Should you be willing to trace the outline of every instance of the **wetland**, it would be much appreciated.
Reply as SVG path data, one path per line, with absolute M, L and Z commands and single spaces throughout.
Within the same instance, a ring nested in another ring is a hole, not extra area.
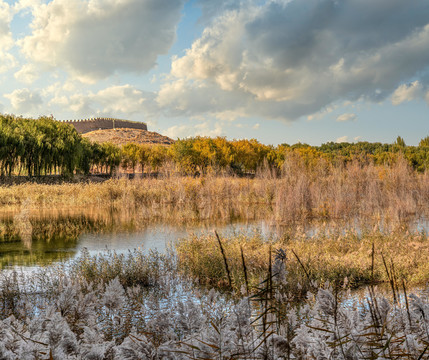
M 272 357 L 297 358 L 322 352 L 339 354 L 341 347 L 392 358 L 394 354 L 423 354 L 425 346 L 427 321 L 418 314 L 426 311 L 429 252 L 426 202 L 428 198 L 427 176 L 402 168 L 402 179 L 386 168 L 381 178 L 379 168 L 351 168 L 324 178 L 311 172 L 280 177 L 185 177 L 177 176 L 141 179 L 112 179 L 101 183 L 19 184 L 0 188 L 0 243 L 2 334 L 3 353 L 28 353 L 35 358 L 59 358 L 142 359 L 150 353 L 159 358 L 260 358 Z M 401 341 L 414 335 L 415 343 Z M 347 346 L 339 339 L 347 339 Z

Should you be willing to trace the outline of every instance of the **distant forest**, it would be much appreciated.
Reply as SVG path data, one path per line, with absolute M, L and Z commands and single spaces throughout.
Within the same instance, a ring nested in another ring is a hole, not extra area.
M 168 165 L 184 175 L 195 175 L 211 173 L 226 173 L 240 175 L 254 174 L 259 170 L 268 170 L 278 175 L 285 171 L 294 171 L 286 165 L 291 163 L 288 159 L 307 167 L 344 167 L 353 162 L 362 165 L 389 166 L 404 158 L 412 168 L 418 172 L 425 172 L 429 167 L 429 136 L 422 139 L 418 146 L 407 146 L 400 136 L 391 144 L 362 142 L 354 143 L 338 143 L 330 142 L 317 147 L 300 143 L 292 145 L 284 144 L 276 146 L 262 144 L 256 140 L 228 140 L 223 137 L 210 138 L 206 137 L 196 137 L 178 140 L 172 145 L 141 145 L 130 143 L 120 147 L 110 143 L 92 143 L 80 135 L 72 126 L 49 117 L 41 117 L 37 119 L 24 118 L 11 115 L 0 115 L 0 176 L 39 176 L 57 174 L 65 176 L 76 174 L 104 173 L 113 175 L 121 167 L 131 172 L 157 172 L 164 166 Z

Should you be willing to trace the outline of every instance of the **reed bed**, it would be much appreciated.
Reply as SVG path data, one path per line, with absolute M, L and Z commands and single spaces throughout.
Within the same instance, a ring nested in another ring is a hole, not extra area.
M 280 251 L 271 257 L 269 252 L 262 281 L 249 289 L 250 293 L 234 301 L 213 290 L 206 292 L 199 290 L 192 293 L 188 286 L 185 293 L 180 291 L 190 280 L 176 277 L 174 266 L 159 273 L 155 282 L 149 285 L 158 291 L 148 293 L 146 283 L 121 281 L 121 271 L 112 263 L 121 262 L 124 267 L 129 259 L 109 254 L 96 258 L 85 254 L 76 261 L 78 266 L 72 273 L 60 268 L 42 269 L 34 274 L 1 273 L 0 302 L 0 356 L 4 359 L 165 359 L 175 360 L 196 359 L 342 359 L 424 359 L 429 348 L 429 310 L 428 293 L 412 294 L 402 282 L 392 287 L 394 294 L 393 298 L 380 296 L 374 287 L 369 287 L 367 295 L 362 299 L 352 298 L 337 286 L 326 283 L 313 289 L 302 304 L 296 305 L 289 300 L 291 296 L 286 277 L 288 259 Z M 88 262 L 102 271 L 95 277 L 89 276 L 85 268 Z M 146 260 L 140 262 L 136 268 L 148 266 Z M 225 259 L 229 249 L 224 246 Z M 164 260 L 158 258 L 160 267 Z
M 374 220 L 399 222 L 410 217 L 428 216 L 429 174 L 416 174 L 402 160 L 389 167 L 353 163 L 346 167 L 332 167 L 320 164 L 311 168 L 296 162 L 286 163 L 281 175 L 262 169 L 253 179 L 227 176 L 185 177 L 172 174 L 155 179 L 113 179 L 102 183 L 49 185 L 27 184 L 0 188 L 0 207 L 12 209 L 13 222 L 0 229 L 3 234 L 11 234 L 10 240 L 25 236 L 28 227 L 44 236 L 29 215 L 32 209 L 80 207 L 104 209 L 134 216 L 139 221 L 177 218 L 176 211 L 182 219 L 218 219 L 270 217 L 278 223 L 291 224 L 290 229 L 277 238 L 266 239 L 259 233 L 243 235 L 208 234 L 188 237 L 177 242 L 174 254 L 145 254 L 139 249 L 124 255 L 109 252 L 95 256 L 84 253 L 69 266 L 59 265 L 24 274 L 6 270 L 0 271 L 0 358 L 5 359 L 262 359 L 424 359 L 429 352 L 429 296 L 427 291 L 411 295 L 410 287 L 419 286 L 424 290 L 429 276 L 429 241 L 427 233 L 378 226 L 356 230 L 329 228 L 313 233 L 302 231 L 293 224 L 312 219 L 331 220 Z M 64 233 L 74 237 L 86 229 L 109 227 L 103 218 L 91 223 L 79 218 L 67 224 L 58 221 L 47 231 Z M 366 296 L 361 300 L 350 296 L 350 289 L 369 285 Z M 380 283 L 388 284 L 392 293 L 385 299 L 374 287 Z
M 282 174 L 278 176 L 268 169 L 259 171 L 255 178 L 242 178 L 230 176 L 185 177 L 172 174 L 158 178 L 128 179 L 113 179 L 100 183 L 87 183 L 52 185 L 24 184 L 0 188 L 0 208 L 19 209 L 25 204 L 30 207 L 40 209 L 78 207 L 96 207 L 138 210 L 150 217 L 167 217 L 172 215 L 168 209 L 172 206 L 181 211 L 183 216 L 199 216 L 206 218 L 228 217 L 235 213 L 245 216 L 243 207 L 257 206 L 269 210 L 273 219 L 280 222 L 303 221 L 310 219 L 325 219 L 380 218 L 400 221 L 409 217 L 428 216 L 428 209 L 426 205 L 429 200 L 429 174 L 419 174 L 412 170 L 405 161 L 399 161 L 390 167 L 366 165 L 355 162 L 343 167 L 334 167 L 322 164 L 309 168 L 298 162 L 288 163 L 284 166 Z M 246 215 L 252 217 L 253 209 Z
M 334 284 L 345 284 L 352 289 L 366 285 L 392 281 L 389 274 L 394 274 L 397 281 L 404 281 L 411 286 L 424 286 L 429 280 L 429 246 L 428 235 L 423 232 L 397 230 L 393 231 L 375 229 L 370 231 L 360 231 L 352 230 L 344 232 L 337 230 L 319 232 L 311 236 L 303 232 L 285 233 L 281 238 L 274 240 L 267 240 L 259 232 L 252 235 L 236 235 L 221 237 L 222 249 L 215 234 L 195 235 L 179 240 L 176 245 L 178 266 L 181 271 L 201 284 L 220 289 L 230 288 L 230 278 L 235 292 L 242 293 L 246 287 L 255 287 L 267 273 L 270 253 L 273 259 L 277 256 L 281 256 L 285 263 L 285 275 L 290 292 L 294 294 L 294 300 L 302 300 L 309 290 L 326 282 Z M 224 265 L 228 262 L 228 270 Z
M 68 270 L 68 276 L 81 281 L 90 282 L 94 284 L 106 284 L 115 279 L 118 279 L 122 286 L 127 287 L 137 286 L 146 287 L 151 287 L 159 284 L 162 273 L 168 273 L 174 269 L 174 260 L 171 254 L 161 254 L 155 251 L 150 251 L 147 255 L 141 251 L 136 249 L 125 254 L 117 254 L 116 252 L 108 251 L 92 257 L 85 248 L 79 258 L 73 262 Z

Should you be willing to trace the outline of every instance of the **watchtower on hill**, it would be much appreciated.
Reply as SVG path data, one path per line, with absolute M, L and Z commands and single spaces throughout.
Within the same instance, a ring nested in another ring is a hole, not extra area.
M 118 128 L 127 128 L 136 129 L 147 130 L 147 124 L 143 122 L 132 121 L 128 120 L 112 118 L 89 118 L 91 119 L 71 120 L 67 120 L 62 122 L 70 124 L 74 126 L 78 133 L 82 134 L 97 130 L 113 129 Z

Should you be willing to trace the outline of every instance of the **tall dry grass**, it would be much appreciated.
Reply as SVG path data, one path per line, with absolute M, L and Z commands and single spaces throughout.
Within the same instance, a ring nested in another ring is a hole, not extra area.
M 390 167 L 354 162 L 346 166 L 334 166 L 321 162 L 310 167 L 297 158 L 293 158 L 286 161 L 282 174 L 278 175 L 267 168 L 260 170 L 255 178 L 241 178 L 230 176 L 183 177 L 171 172 L 158 178 L 129 179 L 112 179 L 102 183 L 87 183 L 54 185 L 26 184 L 0 188 L 0 209 L 18 209 L 26 202 L 32 204 L 33 208 L 42 209 L 68 207 L 105 207 L 134 211 L 138 209 L 148 217 L 166 217 L 171 216 L 170 206 L 184 218 L 189 217 L 206 219 L 242 217 L 255 218 L 257 212 L 262 211 L 261 217 L 267 218 L 271 215 L 277 221 L 299 221 L 311 219 L 352 219 L 358 217 L 376 219 L 403 220 L 410 216 L 427 216 L 429 211 L 426 205 L 429 199 L 429 174 L 420 174 L 413 171 L 404 160 L 399 160 Z
M 374 218 L 387 218 L 393 220 L 403 220 L 409 216 L 426 215 L 426 209 L 425 204 L 429 198 L 428 174 L 418 174 L 412 170 L 404 159 L 400 159 L 393 165 L 389 167 L 384 166 L 364 165 L 356 161 L 346 166 L 331 167 L 327 164 L 321 163 L 312 168 L 308 168 L 297 159 L 292 159 L 293 163 L 286 163 L 283 175 L 276 181 L 275 200 L 274 198 L 276 217 L 280 220 L 311 218 L 321 218 L 342 219 L 362 216 Z
M 282 238 L 275 240 L 267 240 L 259 232 L 252 235 L 232 235 L 220 238 L 222 242 L 222 250 L 219 245 L 219 241 L 214 234 L 194 235 L 178 240 L 176 247 L 179 269 L 187 276 L 206 286 L 227 289 L 231 280 L 233 290 L 238 293 L 249 287 L 255 288 L 266 275 L 270 264 L 274 266 L 276 256 L 281 256 L 285 265 L 285 277 L 288 293 L 294 294 L 295 300 L 305 298 L 308 291 L 313 290 L 323 283 L 343 284 L 345 280 L 349 287 L 356 288 L 369 284 L 384 283 L 388 284 L 392 279 L 388 276 L 393 272 L 398 281 L 403 281 L 413 286 L 424 286 L 429 280 L 429 247 L 427 234 L 415 231 L 373 229 L 361 232 L 355 230 L 345 231 L 336 229 L 320 232 L 312 235 L 297 231 L 284 234 Z M 274 260 L 269 262 L 270 256 Z

